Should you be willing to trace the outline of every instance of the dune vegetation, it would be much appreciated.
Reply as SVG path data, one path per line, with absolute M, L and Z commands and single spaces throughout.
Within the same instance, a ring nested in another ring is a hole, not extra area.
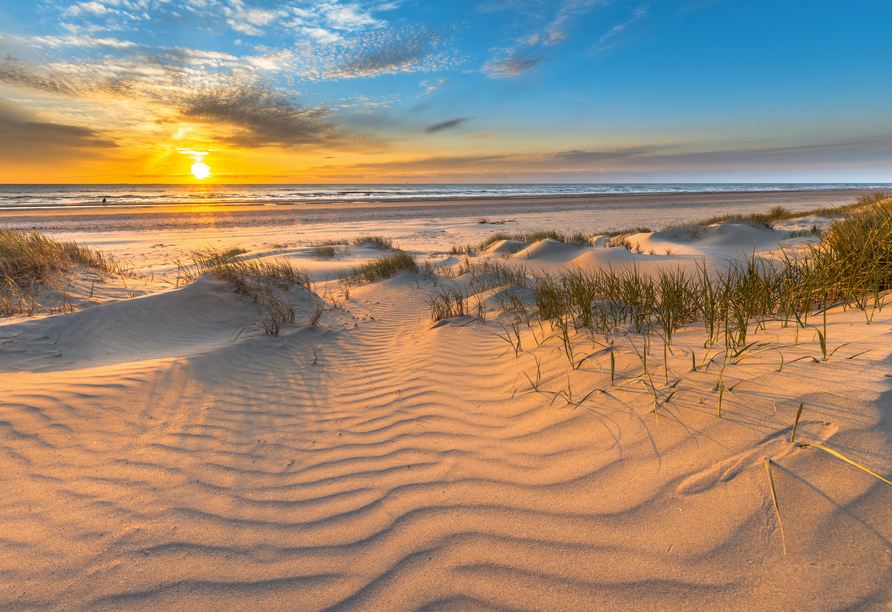
M 443 270 L 445 278 L 460 276 L 462 282 L 440 282 L 428 302 L 432 321 L 469 315 L 485 321 L 484 294 L 491 292 L 501 311 L 510 315 L 498 334 L 516 360 L 524 352 L 532 353 L 535 371 L 521 371 L 531 390 L 577 409 L 593 397 L 641 385 L 651 397 L 653 414 L 668 410 L 675 396 L 687 392 L 714 399 L 716 416 L 722 418 L 723 403 L 745 379 L 732 377 L 731 371 L 745 361 L 771 353 L 779 358 L 778 373 L 794 361 L 828 362 L 841 349 L 853 344 L 844 338 L 828 338 L 828 311 L 861 310 L 867 325 L 884 306 L 892 283 L 892 201 L 877 193 L 849 207 L 813 242 L 783 249 L 767 258 L 754 255 L 729 261 L 727 268 L 709 269 L 703 264 L 696 273 L 662 267 L 645 271 L 634 265 L 622 268 L 573 269 L 557 275 L 529 272 L 525 267 L 485 259 L 477 264 L 467 258 L 456 267 Z M 770 227 L 771 222 L 796 216 L 778 207 L 764 215 L 726 216 L 705 221 L 715 223 L 741 221 Z M 594 388 L 573 390 L 569 373 L 588 363 L 595 364 L 603 380 Z M 566 384 L 547 390 L 542 374 L 544 361 L 555 357 L 566 360 Z M 619 376 L 615 357 L 621 352 L 635 354 L 641 367 L 635 376 Z M 818 444 L 799 444 L 801 448 L 816 448 L 885 482 L 892 483 L 834 449 Z M 673 341 L 679 329 L 701 327 L 696 346 L 680 346 Z M 818 354 L 803 353 L 799 335 L 808 330 L 817 337 Z M 770 458 L 765 465 L 779 524 L 780 517 L 773 484 Z M 801 402 L 789 441 L 794 444 L 797 425 L 804 407 Z M 790 330 L 790 342 L 779 342 L 778 330 Z M 856 348 L 847 360 L 864 354 Z M 759 335 L 771 326 L 774 333 Z
M 98 250 L 70 241 L 57 241 L 37 232 L 0 227 L 0 316 L 29 315 L 42 311 L 50 312 L 52 308 L 43 306 L 38 302 L 40 289 L 51 288 L 59 290 L 64 298 L 67 294 L 63 281 L 64 275 L 80 267 L 90 268 L 104 274 L 126 274 L 130 272 L 120 262 Z
M 296 322 L 296 312 L 288 297 L 288 292 L 293 285 L 307 289 L 312 304 L 307 313 L 308 320 L 314 325 L 319 321 L 324 308 L 324 301 L 312 292 L 312 283 L 307 273 L 297 269 L 289 261 L 280 259 L 272 260 L 238 259 L 245 251 L 239 248 L 224 250 L 208 247 L 204 249 L 190 251 L 187 255 L 189 261 L 178 258 L 173 262 L 178 266 L 177 283 L 188 283 L 205 274 L 227 281 L 237 294 L 250 299 L 256 304 L 260 318 L 257 325 L 266 335 L 278 335 L 282 324 Z

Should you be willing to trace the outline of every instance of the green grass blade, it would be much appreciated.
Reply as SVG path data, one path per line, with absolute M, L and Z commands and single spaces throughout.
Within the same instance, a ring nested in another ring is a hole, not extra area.
M 782 537 L 782 541 L 783 553 L 786 554 L 785 537 L 777 499 L 776 492 L 770 467 L 771 463 L 770 458 L 765 458 L 765 466 L 773 502 L 777 517 Z
M 800 404 L 795 418 L 793 427 L 791 433 L 790 442 L 793 443 L 796 431 L 803 409 L 803 402 L 800 402 Z
M 861 465 L 847 458 L 838 452 L 818 444 L 801 444 L 800 448 L 807 448 L 812 447 L 820 449 L 863 471 L 892 486 L 892 482 L 875 473 Z

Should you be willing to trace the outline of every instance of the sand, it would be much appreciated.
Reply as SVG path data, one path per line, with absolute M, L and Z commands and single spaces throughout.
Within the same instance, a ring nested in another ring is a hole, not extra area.
M 478 242 L 494 232 L 547 228 L 591 232 L 646 225 L 653 229 L 713 215 L 718 206 L 750 212 L 778 204 L 804 210 L 854 200 L 852 194 L 758 194 L 727 204 L 728 194 L 705 197 L 627 198 L 590 209 L 569 201 L 334 207 L 244 207 L 188 212 L 170 209 L 3 213 L 0 222 L 83 242 L 132 262 L 142 277 L 81 282 L 72 292 L 76 313 L 0 320 L 0 607 L 4 610 L 569 610 L 892 610 L 892 487 L 820 450 L 788 442 L 797 408 L 804 405 L 795 440 L 835 449 L 887 479 L 892 475 L 891 413 L 892 312 L 831 311 L 826 335 L 834 356 L 824 362 L 815 329 L 800 331 L 772 323 L 754 338 L 773 347 L 726 368 L 722 418 L 717 418 L 716 368 L 690 368 L 707 359 L 702 323 L 679 330 L 668 366 L 679 391 L 656 409 L 643 383 L 636 335 L 617 339 L 615 384 L 610 384 L 608 352 L 580 335 L 574 341 L 582 366 L 571 368 L 558 335 L 544 341 L 538 325 L 523 329 L 520 353 L 499 337 L 512 318 L 483 293 L 486 322 L 467 317 L 431 322 L 427 303 L 438 287 L 415 272 L 345 290 L 333 281 L 339 271 L 381 255 L 373 246 L 348 246 L 349 253 L 319 261 L 307 244 L 316 240 L 371 234 L 389 237 L 424 261 L 458 267 L 449 246 Z M 789 231 L 827 222 L 812 216 L 767 233 L 742 224 L 718 226 L 692 234 L 673 230 L 629 236 L 642 252 L 543 241 L 476 255 L 549 273 L 585 266 L 721 266 L 744 253 L 775 251 Z M 255 306 L 212 277 L 177 286 L 173 256 L 204 245 L 247 248 L 251 257 L 287 257 L 315 277 L 317 293 L 341 304 L 307 326 L 312 300 L 297 289 L 291 296 L 299 318 L 274 337 L 258 333 Z M 765 458 L 770 458 L 784 535 L 767 481 Z M 662 378 L 662 350 L 653 349 L 652 368 Z M 541 393 L 533 392 L 538 363 Z

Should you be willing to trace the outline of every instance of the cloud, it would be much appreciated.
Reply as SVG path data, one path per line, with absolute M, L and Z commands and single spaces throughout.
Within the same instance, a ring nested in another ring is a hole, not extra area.
M 591 11 L 598 6 L 609 4 L 609 0 L 563 0 L 560 4 L 559 8 L 554 18 L 546 28 L 546 32 L 549 32 L 549 41 L 559 41 L 566 37 L 566 31 L 572 23 L 576 22 L 581 16 Z
M 343 40 L 341 35 L 327 30 L 323 28 L 308 28 L 304 27 L 297 30 L 301 33 L 309 37 L 322 44 L 330 44 Z
M 15 150 L 24 146 L 28 148 L 41 147 L 48 145 L 75 148 L 111 148 L 119 146 L 112 141 L 104 139 L 97 131 L 83 127 L 42 122 L 20 122 L 8 121 L 0 117 L 0 134 L 4 143 L 4 148 Z
M 78 89 L 67 77 L 49 72 L 40 73 L 14 56 L 8 54 L 0 59 L 0 83 L 62 95 L 76 95 Z
M 550 158 L 559 165 L 549 167 L 569 172 L 592 171 L 591 164 L 598 164 L 598 169 L 631 172 L 751 171 L 755 170 L 768 171 L 809 167 L 835 167 L 855 163 L 873 164 L 881 161 L 892 162 L 892 137 L 858 139 L 846 141 L 806 145 L 736 149 L 692 150 L 681 142 L 671 145 L 640 145 L 600 150 L 575 150 L 555 153 Z
M 372 27 L 382 27 L 385 23 L 374 18 L 367 12 L 365 12 L 356 4 L 341 5 L 332 3 L 323 5 L 322 12 L 326 20 L 331 27 L 343 30 L 352 31 Z
M 495 136 L 499 133 L 495 131 L 485 131 L 481 132 L 478 132 L 466 135 L 462 138 L 469 140 L 481 140 L 490 138 Z
M 63 15 L 68 16 L 81 16 L 86 14 L 90 14 L 101 17 L 110 14 L 117 14 L 119 11 L 111 9 L 100 3 L 95 1 L 84 2 L 73 5 L 63 11 Z
M 440 35 L 438 31 L 422 30 L 417 32 L 383 41 L 380 45 L 364 51 L 359 55 L 340 66 L 340 74 L 344 76 L 371 76 L 383 73 L 394 73 L 418 65 L 421 60 L 430 53 L 431 49 L 437 47 L 440 41 Z
M 442 71 L 456 66 L 466 61 L 466 57 L 455 49 L 443 31 L 406 26 L 398 29 L 385 28 L 328 40 L 330 32 L 326 31 L 318 33 L 325 45 L 313 40 L 297 41 L 291 51 L 291 56 L 286 70 L 289 75 L 308 81 L 318 81 L 373 77 L 389 74 Z
M 578 24 L 581 17 L 598 7 L 610 4 L 613 0 L 561 0 L 557 1 L 535 0 L 491 0 L 480 5 L 474 11 L 478 13 L 488 13 L 500 11 L 512 11 L 522 16 L 526 22 L 526 27 L 534 26 L 538 31 L 542 23 L 548 23 L 544 28 L 544 35 L 524 36 L 523 44 L 532 45 L 539 43 L 545 45 L 555 45 L 569 37 L 568 31 L 574 24 Z
M 260 36 L 264 33 L 259 27 L 268 25 L 278 19 L 286 16 L 288 12 L 254 8 L 247 8 L 242 0 L 230 0 L 231 7 L 223 7 L 223 13 L 227 18 L 227 24 L 234 30 L 252 36 Z
M 655 152 L 659 148 L 655 146 L 634 146 L 632 147 L 622 147 L 604 150 L 574 150 L 555 153 L 554 157 L 571 163 L 576 162 L 586 163 L 591 162 L 599 162 L 607 160 L 619 159 L 643 155 Z
M 424 88 L 424 92 L 420 95 L 426 95 L 431 93 L 449 81 L 449 79 L 445 78 L 438 78 L 440 79 L 424 80 L 419 83 L 420 87 Z
M 20 111 L 5 104 L 0 107 L 0 141 L 4 142 L 0 150 L 0 158 L 6 163 L 29 162 L 50 162 L 76 154 L 80 158 L 93 158 L 102 156 L 104 150 L 114 149 L 118 146 L 111 137 L 100 131 L 84 127 L 36 120 L 25 111 Z
M 0 57 L 0 83 L 95 103 L 133 102 L 132 108 L 140 111 L 108 117 L 108 106 L 96 106 L 94 112 L 81 112 L 78 122 L 90 127 L 105 128 L 112 124 L 128 140 L 165 137 L 178 138 L 186 134 L 203 142 L 250 148 L 273 146 L 290 147 L 341 141 L 345 136 L 329 118 L 330 111 L 320 106 L 308 108 L 297 103 L 295 98 L 273 92 L 264 79 L 252 76 L 259 69 L 274 69 L 288 58 L 270 57 L 236 58 L 228 54 L 187 49 L 157 50 L 157 55 L 137 54 L 121 58 L 107 57 L 101 62 L 80 64 L 57 61 L 53 66 L 64 74 L 50 71 L 45 64 L 31 65 L 11 56 Z M 221 72 L 215 69 L 224 65 L 233 70 Z M 58 103 L 48 101 L 48 108 Z
M 412 160 L 400 160 L 384 162 L 371 162 L 351 164 L 342 166 L 320 166 L 316 170 L 331 170 L 345 173 L 349 175 L 400 176 L 449 174 L 454 173 L 483 173 L 494 164 L 500 165 L 513 163 L 517 157 L 511 155 L 479 155 L 475 156 L 435 156 Z
M 501 78 L 518 75 L 536 66 L 543 58 L 539 57 L 532 58 L 527 55 L 516 56 L 510 53 L 508 56 L 500 59 L 492 60 L 487 61 L 482 68 L 482 72 L 491 78 Z
M 175 121 L 216 126 L 214 140 L 232 146 L 251 148 L 270 146 L 292 147 L 337 140 L 343 136 L 332 122 L 327 120 L 330 112 L 321 108 L 305 108 L 295 104 L 285 97 L 273 93 L 261 86 L 245 86 L 237 88 L 206 90 L 194 93 L 180 103 L 178 111 L 174 117 Z
M 436 124 L 427 127 L 425 131 L 428 133 L 434 133 L 446 129 L 452 129 L 456 127 L 470 118 L 466 117 L 464 118 L 459 118 L 450 120 Z
M 609 43 L 609 41 L 624 31 L 637 22 L 646 19 L 649 15 L 650 8 L 653 3 L 649 2 L 640 6 L 633 11 L 630 18 L 626 21 L 616 25 L 603 35 L 600 38 L 598 43 L 589 49 L 589 53 L 603 51 L 613 47 L 617 46 L 617 43 Z

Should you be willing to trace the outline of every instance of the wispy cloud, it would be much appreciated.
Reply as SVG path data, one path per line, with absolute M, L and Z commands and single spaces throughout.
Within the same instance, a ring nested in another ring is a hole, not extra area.
M 119 11 L 109 8 L 100 2 L 93 1 L 89 2 L 83 2 L 72 5 L 63 11 L 63 15 L 70 16 L 80 16 L 85 14 L 89 14 L 97 16 L 104 16 L 110 14 L 117 14 Z
M 103 151 L 115 149 L 119 146 L 110 135 L 99 130 L 72 125 L 36 120 L 27 109 L 18 110 L 8 104 L 2 104 L 0 108 L 0 141 L 4 142 L 0 150 L 0 159 L 7 163 L 36 162 L 51 162 L 56 159 L 70 156 L 74 151 L 79 157 L 94 158 L 101 156 Z
M 175 121 L 215 126 L 213 139 L 225 145 L 249 148 L 271 146 L 290 147 L 336 140 L 342 136 L 334 124 L 328 121 L 329 112 L 322 108 L 304 108 L 294 103 L 286 97 L 277 95 L 265 88 L 256 85 L 222 90 L 199 91 L 180 101 Z
M 235 31 L 252 36 L 260 36 L 264 34 L 261 28 L 281 18 L 287 16 L 287 11 L 247 7 L 242 0 L 230 0 L 231 6 L 221 8 L 224 16 L 225 14 L 227 24 Z
M 421 60 L 430 54 L 431 50 L 440 44 L 440 32 L 426 30 L 422 30 L 405 36 L 395 37 L 385 40 L 379 45 L 363 51 L 358 55 L 340 66 L 339 73 L 344 76 L 372 76 L 377 74 L 404 71 L 419 64 Z
M 549 35 L 547 41 L 556 42 L 568 36 L 568 31 L 574 22 L 597 7 L 609 4 L 611 0 L 563 0 L 560 4 L 558 9 L 554 17 L 545 30 Z
M 582 162 L 584 163 L 626 158 L 653 153 L 660 148 L 656 146 L 648 145 L 646 146 L 639 146 L 621 147 L 602 150 L 573 150 L 555 153 L 554 157 L 558 159 L 570 162 Z
M 71 83 L 70 79 L 64 75 L 57 74 L 51 71 L 36 71 L 30 66 L 11 54 L 0 59 L 0 83 L 4 83 L 18 87 L 64 95 L 77 95 L 77 86 Z
M 566 171 L 607 170 L 637 172 L 663 172 L 684 171 L 693 169 L 714 171 L 767 170 L 808 166 L 817 167 L 824 165 L 830 166 L 854 162 L 873 163 L 883 160 L 892 161 L 892 138 L 865 138 L 843 141 L 791 146 L 692 150 L 690 146 L 683 143 L 657 145 L 649 144 L 604 149 L 574 150 L 554 153 L 549 157 L 557 164 L 548 167 Z
M 466 117 L 464 118 L 459 118 L 446 121 L 429 126 L 424 130 L 428 133 L 433 133 L 441 131 L 447 129 L 452 129 L 458 126 L 462 123 L 471 118 Z
M 379 3 L 343 2 L 332 0 L 304 4 L 290 1 L 266 2 L 262 0 L 182 0 L 175 4 L 166 0 L 90 0 L 60 6 L 60 15 L 71 30 L 91 32 L 116 29 L 132 29 L 135 23 L 143 21 L 183 20 L 184 15 L 200 17 L 204 23 L 254 37 L 260 37 L 270 33 L 292 31 L 312 35 L 321 40 L 326 32 L 329 39 L 339 36 L 334 32 L 355 32 L 387 26 L 386 22 L 374 16 L 374 13 L 393 10 L 395 3 Z
M 612 40 L 638 22 L 645 20 L 649 15 L 653 2 L 648 2 L 636 8 L 627 20 L 616 25 L 601 36 L 597 44 L 590 48 L 588 52 L 600 52 L 615 47 L 618 43 Z
M 540 57 L 531 57 L 528 55 L 518 55 L 509 54 L 508 56 L 487 61 L 483 66 L 481 70 L 484 74 L 491 78 L 501 78 L 515 76 L 533 68 L 544 58 Z
M 297 77 L 311 81 L 362 78 L 390 74 L 440 71 L 457 66 L 466 61 L 466 57 L 455 49 L 443 31 L 408 26 L 398 29 L 387 28 L 368 32 L 337 40 L 324 46 L 308 42 L 299 42 L 295 46 L 289 69 Z
M 418 85 L 424 89 L 422 95 L 427 95 L 438 89 L 450 80 L 442 77 L 437 79 L 423 80 Z
M 374 27 L 382 27 L 385 23 L 374 18 L 357 4 L 345 4 L 328 3 L 323 5 L 321 11 L 329 25 L 337 29 L 352 31 Z

